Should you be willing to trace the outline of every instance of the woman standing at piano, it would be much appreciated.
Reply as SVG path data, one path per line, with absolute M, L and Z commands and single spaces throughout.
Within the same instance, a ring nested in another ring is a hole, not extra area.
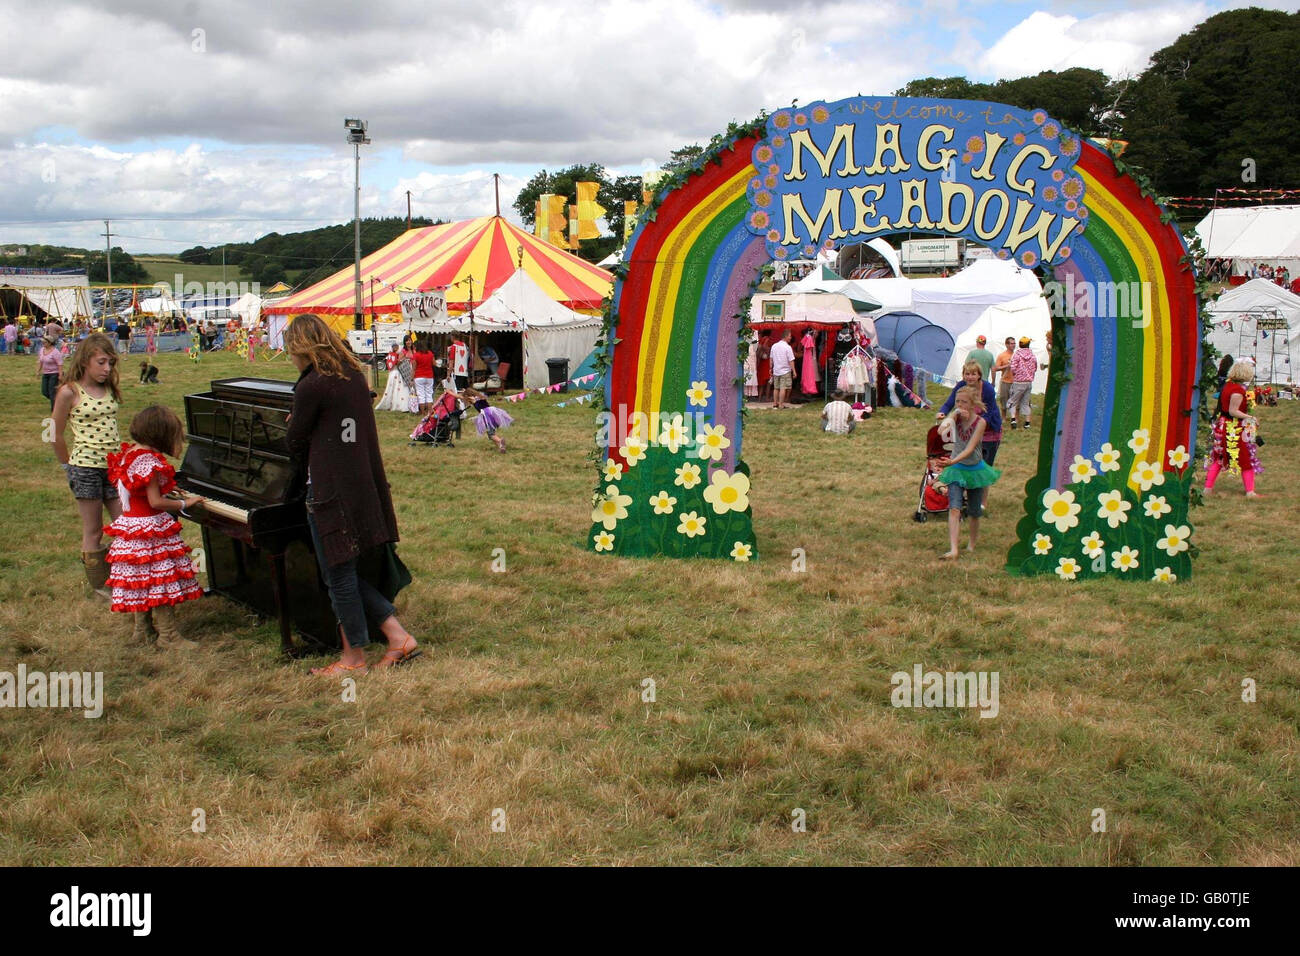
M 290 453 L 307 482 L 308 520 L 319 564 L 342 635 L 342 656 L 328 667 L 313 669 L 312 674 L 332 676 L 368 670 L 365 649 L 370 642 L 370 626 L 377 626 L 388 646 L 376 666 L 382 668 L 404 663 L 420 654 L 415 639 L 400 625 L 390 600 L 407 580 L 391 546 L 400 539 L 381 455 L 368 382 L 362 368 L 335 333 L 314 314 L 298 315 L 285 330 L 284 347 L 301 374 L 295 388 L 287 438 Z M 388 551 L 383 566 L 397 566 L 397 586 L 382 594 L 381 586 L 359 577 L 358 562 L 364 554 L 380 547 Z
M 103 512 L 107 510 L 112 521 L 119 517 L 122 509 L 116 487 L 109 481 L 107 456 L 118 451 L 120 442 L 116 417 L 121 399 L 117 366 L 118 356 L 114 342 L 104 333 L 92 333 L 79 343 L 71 360 L 64 364 L 60 386 L 55 395 L 53 410 L 55 454 L 66 470 L 68 483 L 76 501 L 81 522 L 83 567 L 92 590 L 104 597 L 112 597 L 105 586 L 110 572 L 106 559 L 107 549 L 102 546 Z M 68 449 L 67 432 L 71 428 L 72 448 Z

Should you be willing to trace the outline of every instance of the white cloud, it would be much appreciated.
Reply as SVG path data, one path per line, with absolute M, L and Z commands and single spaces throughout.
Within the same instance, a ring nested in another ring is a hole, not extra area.
M 631 171 L 662 160 L 676 147 L 708 139 L 734 121 L 798 101 L 890 92 L 916 77 L 965 71 L 972 77 L 1009 77 L 1085 64 L 1116 73 L 1140 71 L 1148 55 L 1206 16 L 1207 4 L 1096 12 L 1093 0 L 1073 0 L 1068 12 L 1032 12 L 986 50 L 980 39 L 993 6 L 985 0 L 927 0 L 919 6 L 895 0 L 869 5 L 843 0 L 509 0 L 369 0 L 363 9 L 345 0 L 113 0 L 0 1 L 0 241 L 37 241 L 48 237 L 13 223 L 39 219 L 151 217 L 260 218 L 259 222 L 161 224 L 147 228 L 177 239 L 171 248 L 307 227 L 271 221 L 294 218 L 345 221 L 351 216 L 351 157 L 343 142 L 342 117 L 365 117 L 375 144 L 363 163 L 363 214 L 403 211 L 408 187 L 420 213 L 454 219 L 492 210 L 491 171 L 509 163 L 526 169 L 592 162 Z M 98 226 L 51 226 L 54 232 L 92 237 Z M 504 179 L 502 209 L 510 207 L 520 180 Z M 41 180 L 41 163 L 55 161 L 56 182 Z M 402 165 L 374 161 L 384 155 L 403 158 Z
M 159 149 L 134 152 L 103 147 L 42 143 L 0 150 L 0 220 L 10 223 L 38 220 L 63 221 L 53 225 L 5 225 L 6 241 L 63 242 L 46 236 L 53 230 L 62 236 L 78 235 L 77 245 L 87 245 L 84 236 L 103 227 L 69 222 L 81 219 L 115 219 L 114 230 L 126 236 L 169 236 L 166 248 L 255 238 L 277 227 L 269 223 L 276 219 L 315 221 L 315 225 L 350 220 L 351 164 L 341 150 L 332 164 L 319 155 L 286 156 L 283 150 L 259 148 L 211 151 L 193 143 L 183 149 Z M 159 251 L 158 244 L 122 239 L 124 248 Z M 374 209 L 379 198 L 377 190 L 363 191 L 363 203 Z M 258 219 L 248 223 L 203 221 L 236 217 Z M 176 223 L 129 221 L 130 220 L 186 219 Z M 310 228 L 311 222 L 294 228 Z
M 406 191 L 410 190 L 413 207 L 429 218 L 454 221 L 491 214 L 495 209 L 495 192 L 492 172 L 484 170 L 446 174 L 423 171 L 413 177 L 399 179 L 389 193 L 389 207 L 396 208 L 405 202 Z M 519 223 L 519 217 L 513 207 L 514 199 L 526 182 L 518 177 L 502 175 L 500 179 L 500 193 L 501 215 Z
M 1105 12 L 1083 19 L 1067 14 L 1054 15 L 1039 9 L 1013 27 L 980 57 L 978 65 L 981 72 L 1000 78 L 1013 78 L 1032 75 L 1045 70 L 1059 71 L 1075 67 L 1100 69 L 1112 78 L 1140 73 L 1147 66 L 1151 53 L 1171 42 L 1209 15 L 1204 2 L 1190 5 L 1163 5 L 1136 11 Z

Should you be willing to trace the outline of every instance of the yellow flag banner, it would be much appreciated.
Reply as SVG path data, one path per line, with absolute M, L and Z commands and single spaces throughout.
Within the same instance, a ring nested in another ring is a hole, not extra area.
M 577 204 L 575 203 L 568 206 L 569 226 L 569 240 L 568 244 L 571 251 L 579 249 L 579 233 L 580 229 L 579 222 Z
M 624 242 L 628 241 L 631 237 L 636 225 L 636 218 L 638 210 L 638 203 L 634 200 L 628 200 L 624 202 Z
M 596 202 L 600 184 L 596 182 L 580 182 L 575 184 L 576 188 L 578 232 L 578 239 L 592 239 L 600 237 L 600 233 L 595 221 L 608 211 Z
M 667 176 L 667 171 L 660 169 L 649 171 L 643 174 L 643 187 L 642 191 L 643 201 L 647 206 L 652 201 L 654 194 L 654 187 L 663 179 Z
M 555 194 L 546 194 L 541 198 L 546 207 L 546 232 L 543 238 L 551 244 L 563 248 L 566 244 L 566 235 L 567 218 L 565 210 L 566 201 L 564 196 Z
M 546 240 L 547 234 L 548 217 L 545 202 L 546 196 L 542 196 L 535 203 L 534 235 L 540 239 Z

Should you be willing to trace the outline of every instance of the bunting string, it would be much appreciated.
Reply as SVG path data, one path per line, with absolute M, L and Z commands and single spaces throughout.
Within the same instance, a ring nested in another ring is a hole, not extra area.
M 525 390 L 512 395 L 502 396 L 505 401 L 515 403 L 523 400 L 531 394 L 557 393 L 569 385 L 575 386 L 588 385 L 596 380 L 597 375 L 593 373 L 588 375 L 549 385 Z M 569 404 L 580 404 L 591 401 L 593 395 L 588 395 L 558 404 L 557 407 L 564 407 Z

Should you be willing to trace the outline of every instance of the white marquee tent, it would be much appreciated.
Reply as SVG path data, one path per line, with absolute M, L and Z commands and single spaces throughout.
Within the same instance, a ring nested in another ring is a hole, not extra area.
M 871 315 L 856 311 L 850 298 L 844 294 L 821 292 L 783 292 L 755 295 L 751 299 L 749 324 L 776 324 L 789 325 L 797 331 L 799 326 L 811 323 L 822 323 L 826 324 L 858 322 L 864 334 L 875 339 L 875 326 Z
M 142 299 L 139 304 L 140 312 L 153 315 L 176 313 L 183 311 L 181 301 L 170 295 L 160 295 Z
M 1042 296 L 1041 282 L 1032 270 L 1022 268 L 1007 260 L 981 258 L 951 277 L 914 279 L 902 277 L 853 280 L 826 280 L 809 277 L 786 286 L 782 291 L 822 291 L 835 292 L 880 303 L 884 311 L 911 311 L 946 329 L 960 345 L 964 334 L 990 307 L 1014 302 L 1029 296 Z
M 476 323 L 483 318 L 503 327 L 523 325 L 525 374 L 524 388 L 533 388 L 547 385 L 549 381 L 546 360 L 550 358 L 568 358 L 570 374 L 574 374 L 592 351 L 601 331 L 601 318 L 575 312 L 553 300 L 523 269 L 519 269 L 475 310 Z
M 550 358 L 567 358 L 572 375 L 591 353 L 600 334 L 602 323 L 601 318 L 573 311 L 555 301 L 523 269 L 519 269 L 485 300 L 474 307 L 472 318 L 469 312 L 439 319 L 427 319 L 401 323 L 400 328 L 432 333 L 469 332 L 520 332 L 523 336 L 524 388 L 533 388 L 548 385 L 549 375 L 546 360 Z
M 1255 279 L 1224 293 L 1208 307 L 1210 317 L 1205 338 L 1220 352 L 1238 358 L 1253 358 L 1256 363 L 1258 381 L 1279 383 L 1294 381 L 1300 368 L 1300 297 L 1265 279 Z M 1284 324 L 1286 328 L 1267 328 L 1274 324 Z
M 983 334 L 987 340 L 986 349 L 996 355 L 1004 351 L 1004 339 L 1028 336 L 1032 339 L 1031 348 L 1039 356 L 1040 364 L 1047 361 L 1046 341 L 1051 327 L 1051 316 L 1047 301 L 1042 295 L 1031 295 L 1002 304 L 990 306 L 956 339 L 952 359 L 944 375 L 946 381 L 954 383 L 960 380 L 962 367 L 969 353 L 977 347 L 976 338 Z M 1031 390 L 1033 394 L 1045 394 L 1048 378 L 1048 370 L 1040 369 L 1035 376 Z
M 251 292 L 246 292 L 230 307 L 231 311 L 240 317 L 242 324 L 246 327 L 252 327 L 257 325 L 261 314 L 262 301 L 261 297 Z
M 856 304 L 860 312 L 874 310 L 883 304 L 879 298 L 868 293 L 864 286 L 865 280 L 847 280 L 839 278 L 821 278 L 816 271 L 800 279 L 786 283 L 777 293 L 783 295 L 825 293 L 841 296 Z
M 85 274 L 65 275 L 29 273 L 0 274 L 0 289 L 9 288 L 15 289 L 33 305 L 66 324 L 78 318 L 88 318 L 92 315 L 88 279 Z
M 1300 271 L 1300 205 L 1277 205 L 1218 209 L 1213 210 L 1194 228 L 1209 258 L 1232 258 L 1234 275 L 1246 274 L 1253 264 L 1283 265 L 1294 274 Z

